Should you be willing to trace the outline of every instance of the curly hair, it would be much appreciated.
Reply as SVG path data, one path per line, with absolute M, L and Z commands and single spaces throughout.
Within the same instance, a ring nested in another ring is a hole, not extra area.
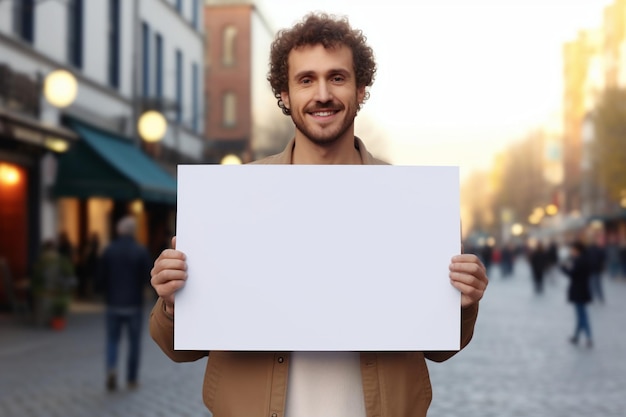
M 349 47 L 352 52 L 357 87 L 370 87 L 373 83 L 376 71 L 376 65 L 372 48 L 366 44 L 367 39 L 360 30 L 352 29 L 347 18 L 340 18 L 324 13 L 310 13 L 300 22 L 289 29 L 280 30 L 271 46 L 269 72 L 267 78 L 280 107 L 285 115 L 290 115 L 290 110 L 286 108 L 281 98 L 281 92 L 288 91 L 288 58 L 291 51 L 301 46 L 322 44 L 327 49 L 342 45 Z M 369 93 L 365 93 L 365 100 L 369 97 Z

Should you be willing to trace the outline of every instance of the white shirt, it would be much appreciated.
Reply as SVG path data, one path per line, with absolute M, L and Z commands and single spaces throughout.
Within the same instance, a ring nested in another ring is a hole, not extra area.
M 366 417 L 360 367 L 360 357 L 358 352 L 291 352 L 289 371 L 285 417 Z

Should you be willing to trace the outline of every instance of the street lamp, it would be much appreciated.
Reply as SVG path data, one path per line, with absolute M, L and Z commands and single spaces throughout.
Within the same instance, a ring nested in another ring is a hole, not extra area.
M 157 142 L 163 139 L 167 130 L 167 122 L 164 116 L 159 112 L 155 110 L 150 110 L 143 113 L 139 118 L 137 124 L 138 132 L 141 138 L 147 142 Z
M 236 155 L 232 154 L 228 154 L 224 156 L 220 162 L 221 165 L 240 165 L 243 163 L 242 162 L 241 158 Z
M 52 72 L 47 75 L 44 81 L 44 95 L 47 101 L 52 105 L 58 108 L 64 108 L 72 104 L 76 98 L 78 89 L 78 84 L 76 79 L 72 73 L 63 69 L 59 69 Z

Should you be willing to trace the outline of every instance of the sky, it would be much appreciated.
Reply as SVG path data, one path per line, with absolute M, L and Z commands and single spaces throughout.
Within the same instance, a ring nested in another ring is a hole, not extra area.
M 488 170 L 495 154 L 531 131 L 549 124 L 558 126 L 562 91 L 562 45 L 575 38 L 579 30 L 600 27 L 603 10 L 610 0 L 418 0 L 410 2 L 405 0 L 366 1 L 344 0 L 259 0 L 257 5 L 272 27 L 278 29 L 290 26 L 310 11 L 323 11 L 348 17 L 353 27 L 363 30 L 375 53 L 378 69 L 370 98 L 357 118 L 356 132 L 373 151 L 394 164 L 421 165 L 460 165 L 462 177 L 475 170 Z

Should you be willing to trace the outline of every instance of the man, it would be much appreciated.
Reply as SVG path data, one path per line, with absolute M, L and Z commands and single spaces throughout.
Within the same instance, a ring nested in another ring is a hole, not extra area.
M 136 220 L 131 216 L 125 216 L 117 224 L 117 231 L 118 237 L 104 251 L 98 271 L 98 281 L 104 292 L 106 304 L 106 361 L 107 379 L 106 384 L 107 390 L 112 391 L 117 390 L 117 359 L 122 327 L 127 326 L 129 342 L 129 349 L 127 361 L 126 378 L 128 389 L 134 389 L 138 387 L 138 374 L 140 358 L 140 345 L 142 324 L 143 294 L 149 280 L 152 260 L 146 248 L 139 244 L 135 239 L 136 227 Z
M 215 417 L 238 416 L 255 417 L 364 416 L 425 416 L 431 400 L 431 389 L 425 358 L 442 362 L 457 352 L 274 352 L 174 351 L 173 343 L 174 293 L 183 286 L 187 278 L 185 254 L 176 250 L 173 237 L 173 249 L 165 250 L 157 259 L 152 270 L 152 284 L 160 298 L 152 311 L 150 324 L 152 337 L 167 355 L 175 361 L 191 361 L 208 356 L 203 391 L 204 401 Z M 376 69 L 372 51 L 361 32 L 351 28 L 347 20 L 336 19 L 324 14 L 311 14 L 292 28 L 280 32 L 272 44 L 270 70 L 268 78 L 283 113 L 290 115 L 295 125 L 295 136 L 283 152 L 257 162 L 263 164 L 384 164 L 370 155 L 361 140 L 354 136 L 354 120 L 360 107 L 367 98 L 366 88 L 371 86 Z M 450 267 L 451 284 L 461 291 L 462 317 L 461 345 L 465 346 L 471 339 L 480 301 L 488 282 L 484 266 L 475 255 L 458 255 L 453 258 Z M 269 323 L 268 331 L 280 331 L 279 325 Z

